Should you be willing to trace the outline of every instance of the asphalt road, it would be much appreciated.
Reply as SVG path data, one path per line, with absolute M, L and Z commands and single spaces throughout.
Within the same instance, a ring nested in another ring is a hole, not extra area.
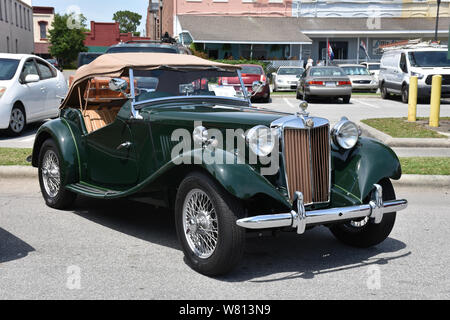
M 309 109 L 310 115 L 326 118 L 333 124 L 337 123 L 344 115 L 353 121 L 359 121 L 363 119 L 383 117 L 403 117 L 407 116 L 407 105 L 404 104 L 397 100 L 382 100 L 379 98 L 372 98 L 356 97 L 351 100 L 351 104 L 346 105 L 341 102 L 335 102 L 319 101 L 311 103 Z M 23 136 L 15 138 L 11 138 L 6 136 L 0 132 L 0 147 L 19 148 L 32 148 L 34 141 L 36 131 L 42 123 L 37 123 L 29 126 Z M 265 104 L 255 103 L 255 106 L 291 113 L 299 112 L 299 101 L 294 97 L 273 97 L 271 103 Z M 418 117 L 428 117 L 430 108 L 428 104 L 418 104 Z M 450 101 L 443 99 L 441 107 L 441 116 L 450 116 Z M 438 154 L 443 153 L 439 150 Z
M 448 268 L 450 264 L 450 217 L 448 213 L 450 188 L 428 190 L 404 188 L 397 189 L 397 197 L 410 199 L 410 207 L 398 215 L 396 227 L 388 240 L 372 249 L 355 249 L 339 244 L 325 227 L 316 228 L 301 236 L 294 234 L 282 234 L 276 238 L 249 238 L 242 264 L 230 275 L 216 279 L 208 278 L 194 272 L 183 261 L 183 255 L 177 242 L 172 213 L 128 201 L 107 202 L 82 198 L 77 201 L 72 211 L 55 211 L 44 206 L 36 180 L 0 180 L 0 299 L 238 299 L 281 299 L 450 299 L 450 280 Z

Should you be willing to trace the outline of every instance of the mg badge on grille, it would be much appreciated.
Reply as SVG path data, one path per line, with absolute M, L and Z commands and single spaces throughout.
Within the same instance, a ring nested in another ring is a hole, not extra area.
M 315 124 L 313 120 L 314 119 L 307 119 L 306 122 L 306 126 L 310 128 L 313 128 Z

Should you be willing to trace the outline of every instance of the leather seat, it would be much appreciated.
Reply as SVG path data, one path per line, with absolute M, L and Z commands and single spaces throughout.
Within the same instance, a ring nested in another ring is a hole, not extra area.
M 83 113 L 86 128 L 89 133 L 100 129 L 112 123 L 115 119 L 120 109 L 116 108 L 117 109 L 109 109 L 89 110 L 85 110 Z

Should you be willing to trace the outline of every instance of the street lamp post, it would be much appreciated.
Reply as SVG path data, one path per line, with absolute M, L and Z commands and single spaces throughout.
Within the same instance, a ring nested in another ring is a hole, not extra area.
M 435 39 L 434 39 L 437 43 L 438 39 L 438 35 L 439 19 L 439 15 L 441 0 L 437 0 L 437 9 L 436 20 L 435 35 Z

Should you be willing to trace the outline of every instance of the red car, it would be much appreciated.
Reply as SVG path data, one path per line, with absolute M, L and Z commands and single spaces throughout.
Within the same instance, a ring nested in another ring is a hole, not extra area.
M 252 97 L 252 100 L 260 100 L 266 103 L 270 102 L 270 96 L 271 92 L 270 89 L 270 85 L 267 80 L 267 77 L 265 73 L 263 68 L 259 65 L 245 64 L 247 65 L 238 65 L 242 67 L 241 73 L 244 84 L 250 96 L 253 94 L 252 84 L 256 81 L 260 81 L 263 83 L 263 87 Z M 240 87 L 239 78 L 235 77 L 229 77 L 225 78 L 222 78 L 219 84 L 224 86 L 231 85 L 229 86 L 236 85 L 236 88 Z

